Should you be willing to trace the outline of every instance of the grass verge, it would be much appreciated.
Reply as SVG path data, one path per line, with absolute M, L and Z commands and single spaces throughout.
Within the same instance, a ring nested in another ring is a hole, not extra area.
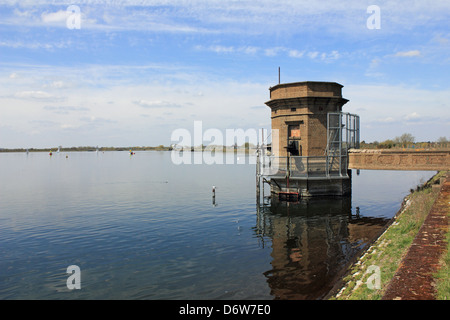
M 411 194 L 406 197 L 401 212 L 395 217 L 394 221 L 389 227 L 372 245 L 349 270 L 348 275 L 343 278 L 344 284 L 340 291 L 330 299 L 347 300 L 378 300 L 382 298 L 384 292 L 395 273 L 403 258 L 407 252 L 430 210 L 439 193 L 432 191 L 432 185 L 438 183 L 440 179 L 446 172 L 440 172 L 422 186 L 418 186 L 415 190 L 411 190 Z M 449 252 L 442 262 L 443 266 L 438 275 L 436 275 L 443 296 L 448 298 L 450 287 L 449 275 L 450 261 Z M 374 270 L 378 270 L 380 277 L 380 283 L 373 282 L 373 275 Z M 447 267 L 447 271 L 443 270 Z
M 447 246 L 447 250 L 445 254 L 441 260 L 441 267 L 438 272 L 434 275 L 435 277 L 437 293 L 437 300 L 450 300 L 450 228 L 446 235 Z M 449 214 L 450 217 L 450 211 Z

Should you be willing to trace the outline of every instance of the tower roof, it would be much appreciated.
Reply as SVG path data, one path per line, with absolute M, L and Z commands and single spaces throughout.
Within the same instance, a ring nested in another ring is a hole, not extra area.
M 270 98 L 273 99 L 301 98 L 304 97 L 315 97 L 338 98 L 342 98 L 342 94 L 341 90 L 344 85 L 334 82 L 306 81 L 302 82 L 298 82 L 278 84 L 274 86 L 269 88 L 270 92 Z

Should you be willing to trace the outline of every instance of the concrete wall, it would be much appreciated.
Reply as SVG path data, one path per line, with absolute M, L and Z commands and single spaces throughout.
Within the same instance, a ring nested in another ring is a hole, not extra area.
M 291 178 L 289 181 L 289 189 L 287 186 L 287 180 L 285 179 L 271 178 L 271 192 L 277 197 L 278 193 L 282 191 L 294 192 L 298 192 L 301 197 L 333 196 L 344 196 L 351 195 L 351 177 L 338 177 L 331 179 L 299 179 Z
M 349 151 L 349 169 L 383 170 L 406 170 L 431 171 L 450 170 L 450 150 L 442 151 L 414 151 L 410 150 L 406 151 L 400 150 L 388 150 L 353 149 Z

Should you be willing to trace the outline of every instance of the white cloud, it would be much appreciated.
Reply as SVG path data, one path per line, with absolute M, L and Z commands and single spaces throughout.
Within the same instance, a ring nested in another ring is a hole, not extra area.
M 86 112 L 90 111 L 90 109 L 85 107 L 64 106 L 44 106 L 43 109 L 47 111 L 49 111 L 55 114 L 70 114 L 74 112 Z
M 216 45 L 206 46 L 198 45 L 194 47 L 196 50 L 213 52 L 219 54 L 220 54 L 243 53 L 249 55 L 254 55 L 261 50 L 261 48 L 253 46 L 243 46 L 239 47 L 231 46 Z
M 417 57 L 421 56 L 421 52 L 418 50 L 413 50 L 409 51 L 398 52 L 393 56 L 400 57 Z
M 392 117 L 387 117 L 385 118 L 377 118 L 370 121 L 370 122 L 377 123 L 392 123 L 397 121 Z
M 20 17 L 24 17 L 28 18 L 32 16 L 32 12 L 30 11 L 21 11 L 16 8 L 13 11 L 14 15 Z
M 124 1 L 113 0 L 103 1 L 86 0 L 75 2 L 80 7 L 83 21 L 82 28 L 91 28 L 109 30 L 142 30 L 158 32 L 192 33 L 275 34 L 283 33 L 296 34 L 300 29 L 307 33 L 317 28 L 352 35 L 367 32 L 366 25 L 367 13 L 359 0 L 346 0 L 344 6 L 341 1 L 276 0 L 243 1 L 227 0 L 190 1 L 182 0 L 156 0 L 144 1 L 140 0 Z M 398 33 L 416 27 L 441 25 L 447 22 L 450 3 L 446 0 L 434 0 L 432 7 L 426 1 L 416 1 L 412 4 L 406 5 L 392 1 L 383 1 L 379 3 L 383 20 L 390 23 L 383 23 L 382 31 Z M 67 12 L 61 9 L 61 5 L 68 6 L 74 2 L 64 1 L 57 6 L 55 1 L 49 0 L 24 1 L 6 0 L 6 5 L 16 6 L 20 5 L 21 10 L 14 9 L 14 16 L 1 19 L 1 24 L 28 25 L 38 25 L 61 22 L 67 18 Z M 52 9 L 60 9 L 55 12 L 47 12 Z
M 413 112 L 405 116 L 405 119 L 409 121 L 410 120 L 416 120 L 420 118 L 420 116 L 417 112 Z
M 341 56 L 341 54 L 336 50 L 334 50 L 329 53 L 322 53 L 321 56 L 321 60 L 326 61 L 330 61 L 339 59 Z
M 288 54 L 290 58 L 291 57 L 295 58 L 299 58 L 303 57 L 304 53 L 304 51 L 293 50 L 289 50 Z
M 72 86 L 68 83 L 61 80 L 56 80 L 54 81 L 49 82 L 51 83 L 46 84 L 43 86 L 44 88 L 59 89 L 66 89 Z
M 63 88 L 65 85 L 63 81 L 53 81 L 50 85 L 51 87 L 56 88 Z
M 448 45 L 450 42 L 450 41 L 447 37 L 440 35 L 436 35 L 433 39 L 433 41 L 435 41 L 441 45 Z
M 319 52 L 315 51 L 313 52 L 308 52 L 308 54 L 307 54 L 309 58 L 314 59 L 319 55 Z
M 208 50 L 217 53 L 231 53 L 235 51 L 235 48 L 232 46 L 228 46 L 214 45 L 216 46 L 211 46 L 206 49 Z
M 241 51 L 246 54 L 253 55 L 257 53 L 260 49 L 260 48 L 252 46 L 249 46 L 245 47 L 241 47 L 240 50 Z
M 44 23 L 50 23 L 57 22 L 66 21 L 70 14 L 65 10 L 59 10 L 61 11 L 46 13 L 48 12 L 45 12 L 41 14 L 41 18 Z
M 179 108 L 182 106 L 179 104 L 166 101 L 156 100 L 152 101 L 142 100 L 137 100 L 139 101 L 134 101 L 134 103 L 142 107 L 147 108 Z
M 54 98 L 54 96 L 44 91 L 19 91 L 21 92 L 16 92 L 14 95 L 14 97 L 18 98 L 22 98 L 41 99 L 47 99 Z
M 248 55 L 255 55 L 261 52 L 264 56 L 272 57 L 277 55 L 282 52 L 286 53 L 288 57 L 293 58 L 299 58 L 308 57 L 311 59 L 319 59 L 322 61 L 329 62 L 341 58 L 341 54 L 337 50 L 333 50 L 329 53 L 325 52 L 313 51 L 306 52 L 306 50 L 291 49 L 283 47 L 264 48 L 253 46 L 245 46 L 240 47 L 230 46 L 215 45 L 207 46 L 198 45 L 194 47 L 196 50 L 207 51 L 213 52 L 219 54 L 235 54 L 242 53 Z
M 267 56 L 271 57 L 275 56 L 280 52 L 284 51 L 288 51 L 288 49 L 284 47 L 275 47 L 271 48 L 268 48 L 264 49 L 264 54 Z
M 375 58 L 370 61 L 369 66 L 366 71 L 364 76 L 378 78 L 384 76 L 384 74 L 378 70 L 380 66 L 382 61 L 378 58 Z
M 26 100 L 31 101 L 37 101 L 56 102 L 65 100 L 65 97 L 56 95 L 48 92 L 47 91 L 37 90 L 21 90 L 23 91 L 18 91 L 11 95 L 11 94 L 4 95 L 5 98 L 11 98 L 24 101 Z
M 0 41 L 0 47 L 18 48 L 39 49 L 44 49 L 48 50 L 66 48 L 70 46 L 71 45 L 71 41 L 66 41 L 62 40 L 54 42 L 46 42 L 46 43 L 34 41 L 28 41 L 18 40 L 10 41 L 6 40 L 4 41 Z
M 60 128 L 63 129 L 72 129 L 80 127 L 78 125 L 63 123 L 64 124 L 60 124 Z
M 380 141 L 398 136 L 406 132 L 411 132 L 411 123 L 417 125 L 411 133 L 416 136 L 418 141 L 436 140 L 443 132 L 448 130 L 450 115 L 450 108 L 447 107 L 447 103 L 450 99 L 450 91 L 446 90 L 434 90 L 398 85 L 386 85 L 382 84 L 372 85 L 366 85 L 346 83 L 342 95 L 350 101 L 343 107 L 343 111 L 360 114 L 361 132 L 361 140 L 372 141 L 376 140 Z M 425 110 L 426 107 L 426 117 L 422 113 L 413 110 Z
M 64 130 L 66 142 L 54 143 L 80 145 L 90 140 L 78 140 L 81 135 L 88 137 L 87 133 L 81 130 L 82 126 L 89 125 L 91 139 L 99 134 L 99 130 L 112 136 L 121 130 L 131 130 L 129 134 L 105 142 L 95 141 L 95 144 L 112 145 L 124 144 L 126 137 L 134 142 L 145 145 L 167 144 L 172 128 L 182 127 L 190 129 L 194 120 L 204 120 L 204 128 L 239 128 L 254 127 L 262 123 L 270 124 L 270 111 L 267 107 L 257 111 L 251 107 L 260 105 L 269 98 L 269 84 L 263 79 L 261 84 L 249 78 L 244 81 L 225 79 L 226 74 L 207 73 L 201 70 L 181 66 L 165 65 L 138 65 L 92 65 L 71 67 L 14 65 L 6 67 L 0 80 L 0 105 L 10 108 L 0 108 L 0 120 L 23 132 L 37 130 L 43 133 L 53 130 L 51 135 L 57 137 L 62 124 L 69 130 Z M 387 138 L 402 135 L 402 127 L 395 125 L 408 123 L 404 116 L 417 117 L 412 111 L 420 112 L 426 106 L 428 112 L 439 115 L 448 122 L 450 109 L 445 106 L 450 97 L 448 90 L 435 91 L 405 86 L 374 85 L 366 86 L 335 79 L 344 85 L 343 96 L 351 101 L 344 106 L 344 111 L 361 114 L 361 124 L 363 128 L 372 122 L 374 128 L 368 139 L 368 131 L 362 131 L 362 140 L 382 140 L 381 134 L 386 134 Z M 67 83 L 73 84 L 70 90 L 63 90 L 66 97 L 65 105 L 47 102 L 61 94 L 60 87 Z M 27 129 L 27 119 L 54 121 L 57 125 L 49 126 L 35 121 L 33 128 Z M 151 127 L 167 125 L 164 131 L 150 133 Z M 14 72 L 20 74 L 20 79 L 10 82 L 9 75 Z M 442 120 L 438 120 L 432 130 L 442 129 Z M 46 137 L 38 136 L 44 145 L 52 145 Z M 75 109 L 66 106 L 83 106 L 86 110 Z M 319 62 L 323 52 L 310 50 L 319 54 L 316 58 Z M 424 139 L 419 131 L 414 131 L 419 140 Z M 245 46 L 234 47 L 233 51 L 241 48 L 243 54 Z M 164 111 L 174 111 L 172 115 L 164 115 Z M 327 51 L 327 56 L 334 57 L 333 51 Z M 265 54 L 265 50 L 260 48 L 256 53 Z M 288 55 L 289 50 L 280 50 L 283 54 Z M 308 60 L 306 52 L 303 59 Z M 101 120 L 106 114 L 108 119 Z M 50 107 L 43 109 L 43 104 Z M 157 119 L 160 115 L 163 120 Z

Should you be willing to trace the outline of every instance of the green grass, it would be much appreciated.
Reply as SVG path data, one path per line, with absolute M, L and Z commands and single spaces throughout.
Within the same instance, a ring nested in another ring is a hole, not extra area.
M 447 249 L 446 253 L 443 257 L 441 263 L 441 267 L 437 274 L 435 274 L 437 293 L 437 300 L 450 300 L 450 229 L 446 236 L 447 244 Z
M 407 203 L 403 210 L 396 218 L 394 222 L 375 242 L 359 260 L 359 261 L 352 266 L 348 276 L 344 277 L 344 285 L 340 292 L 331 299 L 348 300 L 377 300 L 381 299 L 389 283 L 395 274 L 397 269 L 423 223 L 437 197 L 437 193 L 433 192 L 431 185 L 437 182 L 443 173 L 439 173 L 422 186 L 418 188 L 407 197 Z M 441 280 L 442 296 L 449 300 L 450 284 L 449 278 L 450 258 L 448 253 L 443 263 L 447 269 L 442 269 L 439 276 Z M 367 282 L 371 274 L 367 273 L 368 268 L 372 265 L 380 267 L 381 284 L 380 289 L 370 289 Z

